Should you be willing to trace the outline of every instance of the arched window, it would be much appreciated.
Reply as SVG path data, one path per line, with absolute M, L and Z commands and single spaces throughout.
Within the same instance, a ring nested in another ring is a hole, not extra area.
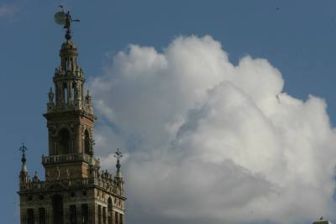
M 108 199 L 108 224 L 112 224 L 112 217 L 113 213 L 112 212 L 112 199 L 110 196 Z
M 116 224 L 120 224 L 119 221 L 119 213 L 117 212 L 115 212 L 115 222 Z
M 35 223 L 34 210 L 30 208 L 28 209 L 27 210 L 27 224 L 33 224 Z
M 60 154 L 65 154 L 70 153 L 71 149 L 71 143 L 70 132 L 65 128 L 63 128 L 63 129 L 59 131 L 58 136 L 57 153 Z
M 106 224 L 106 207 L 103 207 L 103 224 Z
M 77 216 L 76 205 L 70 205 L 69 210 L 70 215 L 69 213 L 70 218 L 70 224 L 76 224 L 77 222 Z
M 83 224 L 88 224 L 89 222 L 89 211 L 88 204 L 82 204 L 81 209 L 82 216 L 81 220 Z
M 78 99 L 78 87 L 76 82 L 74 80 L 72 83 L 72 94 L 74 102 Z
M 91 142 L 90 137 L 88 130 L 85 130 L 84 135 L 84 152 L 87 154 L 92 154 L 91 146 Z
M 53 223 L 62 224 L 64 223 L 63 202 L 63 197 L 60 195 L 55 195 L 52 197 L 53 219 Z
M 40 208 L 39 209 L 39 224 L 46 224 L 46 209 L 42 207 Z
M 63 85 L 63 89 L 64 103 L 67 104 L 68 102 L 68 90 L 67 83 L 64 82 Z
M 98 224 L 102 224 L 102 206 L 100 205 L 98 205 Z
M 123 214 L 119 214 L 119 220 L 120 224 L 123 224 Z
M 112 199 L 110 196 L 108 199 L 108 211 L 112 211 Z

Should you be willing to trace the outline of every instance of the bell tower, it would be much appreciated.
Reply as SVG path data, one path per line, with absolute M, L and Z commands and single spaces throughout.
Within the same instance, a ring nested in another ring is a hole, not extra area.
M 88 90 L 84 91 L 85 75 L 78 62 L 78 52 L 71 36 L 71 23 L 78 21 L 71 18 L 70 12 L 65 12 L 63 9 L 54 15 L 56 22 L 64 26 L 66 32 L 64 41 L 59 52 L 60 60 L 59 65 L 55 70 L 53 77 L 53 87 L 50 88 L 48 96 L 47 109 L 44 115 L 47 121 L 48 137 L 48 151 L 46 155 L 42 155 L 42 162 L 45 172 L 44 181 L 35 173 L 31 179 L 28 172 L 26 153 L 27 148 L 23 145 L 20 149 L 22 151 L 21 170 L 19 175 L 20 189 L 18 193 L 20 197 L 20 219 L 22 224 L 124 224 L 125 205 L 124 186 L 124 180 L 121 174 L 120 159 L 122 155 L 118 148 L 115 156 L 117 161 L 115 174 L 101 170 L 99 160 L 95 158 L 94 153 L 93 127 L 96 119 L 93 112 L 92 100 Z
M 84 96 L 84 83 L 85 81 L 83 71 L 77 62 L 78 52 L 71 38 L 71 34 L 70 25 L 72 20 L 70 14 L 64 14 L 66 22 L 65 25 L 66 31 L 65 40 L 61 47 L 59 54 L 60 58 L 60 64 L 55 70 L 53 79 L 54 87 L 49 90 L 49 100 L 47 104 L 47 111 L 44 115 L 47 120 L 48 133 L 49 139 L 49 157 L 43 157 L 43 164 L 46 170 L 46 179 L 57 177 L 59 175 L 64 175 L 68 173 L 73 176 L 80 177 L 88 177 L 87 171 L 90 165 L 98 164 L 98 161 L 93 158 L 93 127 L 95 119 L 93 112 L 91 98 L 88 90 Z

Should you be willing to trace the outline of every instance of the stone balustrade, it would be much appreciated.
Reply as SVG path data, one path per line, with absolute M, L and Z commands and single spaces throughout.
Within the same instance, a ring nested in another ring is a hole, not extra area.
M 81 161 L 86 162 L 93 165 L 99 165 L 99 160 L 95 159 L 91 156 L 87 154 L 61 154 L 63 155 L 58 155 L 42 156 L 42 164 L 45 165 L 61 163 L 68 162 L 72 162 Z
M 20 192 L 33 192 L 47 191 L 54 186 L 60 186 L 65 189 L 77 188 L 84 189 L 87 187 L 93 186 L 102 188 L 112 193 L 116 194 L 123 195 L 124 192 L 122 186 L 118 184 L 117 178 L 111 178 L 111 175 L 103 171 L 101 172 L 97 172 L 98 175 L 93 176 L 88 178 L 74 178 L 54 180 L 42 181 L 38 179 L 33 179 L 35 178 L 30 179 L 25 183 L 20 186 Z

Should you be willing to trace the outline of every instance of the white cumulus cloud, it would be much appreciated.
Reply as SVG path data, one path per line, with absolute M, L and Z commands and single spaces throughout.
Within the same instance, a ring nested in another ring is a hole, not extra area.
M 123 170 L 127 185 L 128 203 L 128 221 L 134 223 L 181 223 L 274 223 L 278 224 L 311 222 L 322 215 L 335 219 L 335 205 L 333 198 L 335 187 L 334 177 L 336 134 L 329 121 L 324 100 L 311 95 L 304 101 L 293 97 L 283 91 L 284 81 L 280 72 L 264 59 L 257 59 L 247 56 L 241 59 L 237 65 L 232 64 L 220 43 L 209 36 L 201 37 L 177 37 L 162 53 L 151 47 L 132 45 L 126 50 L 118 53 L 106 68 L 104 74 L 91 80 L 90 87 L 94 91 L 96 114 L 105 121 L 98 125 L 96 133 L 96 151 L 105 158 L 102 162 L 108 168 L 114 166 L 110 155 L 113 148 L 120 147 L 127 152 L 127 158 L 124 162 Z

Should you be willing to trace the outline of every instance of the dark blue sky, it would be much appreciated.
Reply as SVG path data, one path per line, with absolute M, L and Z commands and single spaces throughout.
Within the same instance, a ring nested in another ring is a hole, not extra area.
M 210 35 L 220 42 L 234 64 L 243 56 L 248 55 L 265 58 L 274 66 L 280 70 L 285 81 L 285 91 L 294 96 L 305 100 L 310 93 L 326 99 L 331 120 L 336 124 L 336 90 L 334 86 L 336 79 L 336 2 L 331 0 L 206 0 L 133 0 L 67 1 L 35 0 L 14 0 L 8 1 L 0 0 L 0 25 L 1 29 L 0 54 L 0 100 L 1 104 L 0 129 L 2 152 L 0 172 L 5 184 L 1 188 L 2 198 L 0 205 L 3 223 L 18 223 L 18 198 L 16 192 L 18 188 L 18 173 L 20 162 L 19 146 L 23 141 L 28 147 L 28 165 L 30 171 L 41 170 L 40 159 L 42 154 L 47 152 L 47 135 L 46 124 L 42 115 L 45 111 L 48 91 L 51 85 L 54 68 L 58 65 L 58 51 L 63 39 L 63 29 L 53 22 L 53 15 L 57 7 L 61 3 L 71 10 L 74 18 L 78 17 L 82 21 L 74 26 L 74 39 L 80 54 L 79 61 L 85 72 L 87 79 L 101 74 L 108 57 L 125 48 L 132 43 L 153 46 L 162 51 L 178 35 Z M 1 9 L 8 9 L 5 13 Z

